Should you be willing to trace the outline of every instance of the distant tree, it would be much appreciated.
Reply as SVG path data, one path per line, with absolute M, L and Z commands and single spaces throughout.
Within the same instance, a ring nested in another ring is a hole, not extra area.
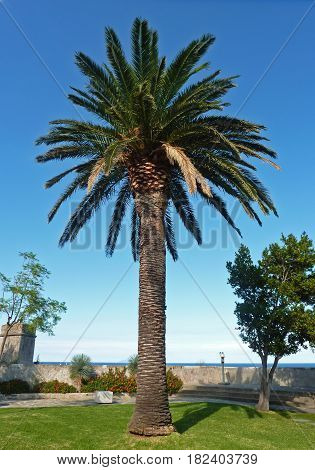
M 273 243 L 263 251 L 262 256 L 257 265 L 253 263 L 249 249 L 242 244 L 236 255 L 234 263 L 228 262 L 227 267 L 229 274 L 228 283 L 234 288 L 234 292 L 241 301 L 236 303 L 235 312 L 241 339 L 256 353 L 260 356 L 262 364 L 261 377 L 261 388 L 257 409 L 264 411 L 269 411 L 270 389 L 276 368 L 280 359 L 285 356 L 297 353 L 300 349 L 315 346 L 315 313 L 314 309 L 315 295 L 315 253 L 312 241 L 304 232 L 299 240 L 292 234 L 286 237 L 282 235 L 281 244 Z M 269 356 L 274 357 L 274 363 L 269 371 L 267 365 Z
M 31 252 L 24 252 L 19 254 L 23 260 L 22 268 L 13 279 L 7 278 L 4 274 L 0 273 L 0 282 L 2 286 L 2 297 L 0 300 L 0 315 L 5 315 L 7 328 L 5 332 L 0 350 L 0 361 L 3 355 L 4 349 L 9 333 L 13 326 L 19 323 L 26 325 L 30 332 L 41 331 L 53 336 L 53 328 L 61 318 L 60 314 L 67 312 L 65 303 L 43 296 L 43 292 L 45 280 L 50 277 L 50 273 L 44 266 L 40 264 L 35 254 Z
M 70 368 L 70 377 L 77 382 L 78 388 L 80 392 L 82 383 L 83 380 L 87 380 L 93 376 L 95 372 L 93 366 L 92 366 L 90 357 L 86 355 L 82 354 L 78 354 L 73 357 L 71 361 Z
M 133 375 L 136 375 L 138 368 L 138 355 L 136 354 L 129 356 L 127 368 L 129 372 Z

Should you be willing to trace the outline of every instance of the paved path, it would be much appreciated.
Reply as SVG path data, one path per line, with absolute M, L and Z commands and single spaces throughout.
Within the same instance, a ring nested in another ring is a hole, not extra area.
M 29 408 L 52 407 L 82 406 L 96 406 L 100 404 L 97 404 L 92 397 L 78 399 L 78 398 L 69 399 L 47 398 L 26 399 L 20 400 L 15 398 L 13 399 L 8 399 L 0 400 L 0 409 L 11 408 Z M 135 403 L 135 397 L 121 398 L 114 397 L 113 402 L 114 404 Z
M 76 400 L 42 399 L 37 399 L 17 400 L 13 400 L 8 400 L 0 401 L 0 409 L 11 408 L 29 408 L 52 407 L 77 406 L 92 406 L 98 404 L 93 400 Z
M 16 399 L 0 400 L 0 409 L 13 408 L 30 408 L 53 407 L 82 406 L 100 406 L 94 400 L 89 397 L 88 398 L 78 399 L 68 399 L 48 398 L 26 399 L 22 400 Z M 248 403 L 229 400 L 202 398 L 187 395 L 178 397 L 174 396 L 170 397 L 170 402 L 181 402 L 196 403 L 200 402 L 219 403 L 253 407 L 256 403 Z M 295 411 L 301 413 L 308 413 L 315 414 L 315 408 L 311 408 L 305 409 L 273 405 L 271 409 L 278 410 L 286 410 Z M 114 397 L 113 404 L 131 404 L 135 403 L 135 397 L 125 397 Z

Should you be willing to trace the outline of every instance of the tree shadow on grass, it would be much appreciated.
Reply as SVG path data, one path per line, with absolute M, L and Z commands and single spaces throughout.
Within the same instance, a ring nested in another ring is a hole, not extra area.
M 249 419 L 259 418 L 263 418 L 267 413 L 257 411 L 255 408 L 247 406 L 235 404 L 212 403 L 208 402 L 208 403 L 194 403 L 189 404 L 185 403 L 182 404 L 178 403 L 175 404 L 175 409 L 185 407 L 186 409 L 182 417 L 175 422 L 174 425 L 177 431 L 181 434 L 183 433 L 203 420 L 214 414 L 222 409 L 227 408 L 233 411 L 244 411 Z M 285 410 L 272 410 L 282 417 L 288 419 L 292 418 L 289 412 Z
M 185 432 L 189 429 L 197 424 L 201 421 L 205 419 L 219 411 L 223 408 L 228 408 L 234 411 L 242 410 L 246 413 L 248 418 L 252 419 L 257 417 L 261 418 L 264 416 L 253 408 L 244 406 L 229 404 L 201 403 L 197 403 L 189 405 L 185 404 L 176 404 L 176 409 L 182 407 L 187 408 L 182 417 L 173 423 L 177 431 L 181 434 Z

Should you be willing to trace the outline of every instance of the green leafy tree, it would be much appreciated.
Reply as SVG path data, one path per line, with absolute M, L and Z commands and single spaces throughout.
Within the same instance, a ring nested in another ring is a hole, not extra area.
M 247 247 L 242 245 L 236 254 L 234 263 L 228 262 L 227 267 L 229 274 L 228 282 L 234 288 L 234 292 L 241 301 L 236 303 L 235 312 L 241 339 L 255 352 L 259 355 L 262 363 L 261 376 L 261 388 L 257 409 L 264 411 L 269 411 L 270 388 L 279 361 L 282 357 L 297 353 L 300 349 L 315 346 L 315 254 L 313 243 L 305 233 L 299 239 L 291 234 L 286 237 L 282 235 L 280 243 L 274 243 L 270 245 L 263 251 L 261 259 L 255 265 Z M 273 357 L 273 366 L 268 371 L 268 360 L 269 356 Z
M 265 145 L 265 139 L 261 134 L 264 126 L 218 113 L 226 107 L 224 96 L 234 85 L 234 77 L 220 77 L 220 70 L 208 74 L 209 62 L 198 63 L 216 39 L 209 33 L 191 42 L 168 65 L 165 57 L 159 57 L 157 32 L 149 28 L 147 21 L 136 18 L 133 24 L 131 35 L 131 60 L 128 61 L 116 33 L 110 28 L 105 28 L 105 40 L 107 63 L 99 65 L 82 52 L 76 53 L 76 62 L 87 81 L 85 90 L 74 88 L 69 97 L 72 103 L 91 113 L 93 120 L 58 119 L 52 122 L 48 134 L 38 139 L 36 143 L 51 146 L 49 150 L 37 158 L 38 162 L 45 162 L 70 160 L 76 163 L 47 182 L 45 187 L 50 188 L 67 176 L 73 174 L 73 179 L 63 192 L 49 213 L 49 222 L 53 219 L 61 205 L 76 192 L 86 191 L 66 226 L 59 242 L 61 246 L 74 240 L 80 230 L 100 207 L 115 195 L 116 201 L 109 227 L 106 249 L 108 256 L 113 254 L 123 219 L 131 205 L 131 246 L 134 259 L 140 261 L 139 330 L 138 344 L 139 364 L 137 378 L 137 395 L 135 411 L 129 427 L 131 433 L 149 435 L 166 435 L 174 430 L 168 405 L 165 356 L 165 269 L 166 247 L 177 260 L 176 243 L 171 215 L 174 209 L 187 229 L 200 245 L 202 241 L 201 232 L 190 201 L 190 195 L 198 195 L 211 207 L 215 208 L 235 230 L 239 232 L 217 190 L 236 198 L 250 217 L 261 223 L 254 204 L 259 207 L 263 214 L 276 213 L 275 207 L 266 190 L 254 174 L 255 168 L 253 161 L 264 162 L 278 168 L 274 162 L 275 152 Z M 193 81 L 199 71 L 205 75 L 198 81 Z
M 73 379 L 77 382 L 79 391 L 81 391 L 82 381 L 90 379 L 95 373 L 93 366 L 92 366 L 90 357 L 86 355 L 82 354 L 78 354 L 73 357 L 70 364 L 70 378 Z
M 10 330 L 17 324 L 22 324 L 26 325 L 30 332 L 41 331 L 53 336 L 53 329 L 61 318 L 60 315 L 66 312 L 66 308 L 65 303 L 43 296 L 44 284 L 46 279 L 50 277 L 50 272 L 39 262 L 35 254 L 31 252 L 24 252 L 19 254 L 23 260 L 22 268 L 13 279 L 7 277 L 0 273 L 0 282 L 2 286 L 2 297 L 0 300 L 0 314 L 5 315 L 7 327 L 5 331 L 0 350 L 0 361 L 3 355 L 5 346 Z

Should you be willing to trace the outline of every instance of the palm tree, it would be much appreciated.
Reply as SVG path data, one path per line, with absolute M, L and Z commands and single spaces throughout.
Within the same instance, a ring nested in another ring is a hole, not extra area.
M 173 206 L 187 229 L 200 245 L 201 233 L 189 198 L 189 194 L 197 194 L 218 211 L 234 229 L 239 232 L 228 212 L 224 202 L 214 188 L 221 190 L 237 199 L 250 217 L 261 223 L 252 203 L 257 203 L 263 213 L 277 212 L 266 190 L 253 173 L 255 168 L 250 159 L 257 159 L 275 166 L 273 160 L 277 154 L 262 143 L 266 139 L 260 135 L 264 127 L 247 121 L 218 114 L 227 104 L 221 99 L 234 84 L 234 77 L 219 78 L 219 70 L 192 84 L 192 79 L 198 72 L 208 70 L 208 62 L 197 65 L 215 38 L 208 34 L 190 43 L 167 66 L 165 57 L 159 58 L 157 32 L 149 28 L 147 21 L 136 18 L 133 24 L 131 35 L 132 58 L 128 62 L 116 33 L 109 27 L 104 31 L 108 64 L 98 65 L 82 52 L 76 53 L 76 63 L 88 81 L 85 90 L 74 88 L 68 99 L 89 112 L 99 121 L 64 119 L 52 121 L 49 133 L 38 139 L 37 143 L 52 146 L 46 153 L 37 157 L 38 162 L 71 159 L 80 162 L 46 182 L 46 188 L 52 187 L 70 173 L 74 176 L 49 213 L 49 222 L 53 219 L 60 206 L 77 191 L 87 190 L 80 203 L 67 224 L 59 242 L 61 246 L 74 240 L 78 233 L 102 204 L 117 195 L 108 234 L 106 249 L 108 255 L 112 255 L 127 207 L 131 204 L 131 244 L 133 257 L 140 260 L 139 328 L 138 347 L 139 358 L 136 407 L 129 428 L 130 432 L 145 435 L 164 435 L 174 431 L 167 398 L 165 354 L 165 269 L 166 247 L 176 261 L 177 255 L 171 212 Z

